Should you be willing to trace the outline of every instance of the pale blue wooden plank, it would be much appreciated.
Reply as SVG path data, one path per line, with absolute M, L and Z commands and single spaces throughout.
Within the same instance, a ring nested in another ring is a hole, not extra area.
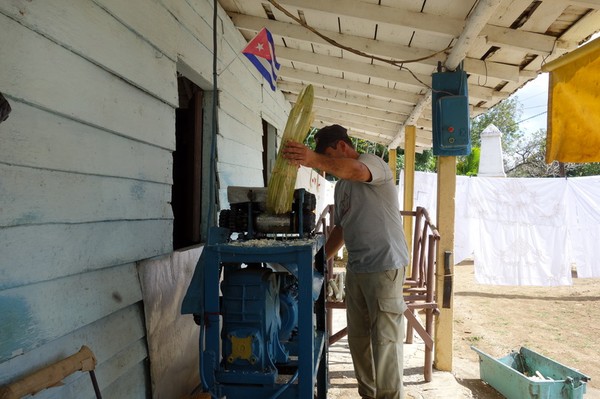
M 0 264 L 0 290 L 31 283 L 48 280 L 114 265 L 123 264 L 164 254 L 172 251 L 172 220 L 147 220 L 145 221 L 123 221 L 77 224 L 61 224 L 22 226 L 7 228 L 0 228 Z
M 149 383 L 150 378 L 144 363 L 138 363 L 111 385 L 103 391 L 103 397 L 114 399 L 146 399 L 152 397 L 150 392 Z M 87 397 L 90 399 L 96 398 L 94 396 Z
M 109 14 L 91 1 L 56 0 L 52 2 L 0 2 L 0 11 L 36 32 L 50 38 L 69 50 L 74 52 L 158 97 L 174 107 L 178 106 L 177 86 L 174 78 L 176 74 L 174 62 L 158 53 L 156 49 Z M 160 76 L 170 76 L 174 79 L 156 79 Z
M 170 150 L 175 149 L 175 111 L 173 107 L 137 88 L 127 82 L 9 18 L 0 13 L 0 48 L 2 48 L 3 72 L 0 76 L 0 85 L 4 94 L 13 99 L 17 99 L 75 120 L 79 121 Z M 175 77 L 156 76 L 157 79 L 175 79 Z
M 11 102 L 12 111 L 10 117 L 0 126 L 0 161 L 8 164 L 62 171 L 68 171 L 106 176 L 123 177 L 160 183 L 172 184 L 172 155 L 171 151 L 117 135 L 105 130 L 74 121 L 15 100 Z
M 137 180 L 62 172 L 0 164 L 0 173 L 2 180 L 0 187 L 0 196 L 3 202 L 3 210 L 0 214 L 0 227 L 6 227 L 31 224 L 64 223 L 81 223 L 97 221 L 158 219 L 172 219 L 171 198 L 171 185 L 167 184 L 153 183 Z
M 99 364 L 106 362 L 120 352 L 124 350 L 133 343 L 143 338 L 146 334 L 142 307 L 141 302 L 137 302 L 132 305 L 126 307 L 59 338 L 0 364 L 0 382 L 13 382 L 38 370 L 74 354 L 84 345 L 88 346 L 94 354 Z
M 92 322 L 141 300 L 141 292 L 135 264 L 113 267 L 30 285 L 0 291 L 0 313 L 3 319 L 0 329 L 0 361 L 4 361 L 65 335 Z
M 97 364 L 95 372 L 99 387 L 104 398 L 146 398 L 138 395 L 145 393 L 149 380 L 145 361 L 147 354 L 144 339 L 136 341 L 110 359 L 105 362 Z M 64 385 L 47 389 L 35 395 L 35 399 L 94 399 L 95 395 L 89 373 L 76 372 L 63 380 Z

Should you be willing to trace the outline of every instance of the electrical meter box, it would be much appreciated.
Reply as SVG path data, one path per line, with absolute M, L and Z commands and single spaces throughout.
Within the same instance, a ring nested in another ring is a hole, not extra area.
M 455 71 L 437 72 L 432 75 L 432 106 L 433 128 L 433 154 L 440 156 L 450 156 L 469 155 L 471 151 L 469 120 L 469 108 L 467 86 L 467 77 L 465 72 L 460 68 Z

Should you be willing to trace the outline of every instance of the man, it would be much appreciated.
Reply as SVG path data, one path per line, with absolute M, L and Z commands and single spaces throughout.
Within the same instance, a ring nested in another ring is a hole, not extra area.
M 358 384 L 358 391 L 362 398 L 391 399 L 403 399 L 403 334 L 404 330 L 403 313 L 406 308 L 402 290 L 406 266 L 408 262 L 408 251 L 399 210 L 398 194 L 390 167 L 380 158 L 371 154 L 359 154 L 354 148 L 345 128 L 336 124 L 321 129 L 315 134 L 316 148 L 314 152 L 302 144 L 290 141 L 284 144 L 283 156 L 294 164 L 315 168 L 340 178 L 335 187 L 335 200 L 334 227 L 325 245 L 326 256 L 330 259 L 345 243 L 348 253 L 348 259 L 346 275 L 346 298 L 348 341 Z

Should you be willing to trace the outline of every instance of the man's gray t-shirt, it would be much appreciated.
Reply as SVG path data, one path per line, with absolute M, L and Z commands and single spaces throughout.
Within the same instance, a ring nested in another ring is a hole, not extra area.
M 402 268 L 408 264 L 408 250 L 402 226 L 402 221 L 399 210 L 398 193 L 390 167 L 380 158 L 371 154 L 361 154 L 358 159 L 369 168 L 373 179 L 369 182 L 361 182 L 346 180 L 339 180 L 335 187 L 335 211 L 334 218 L 335 224 L 341 226 L 343 230 L 344 241 L 348 252 L 348 270 L 356 273 L 377 272 Z

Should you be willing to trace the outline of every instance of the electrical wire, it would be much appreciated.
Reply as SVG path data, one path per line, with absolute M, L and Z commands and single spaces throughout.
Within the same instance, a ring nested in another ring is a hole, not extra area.
M 297 17 L 282 6 L 275 0 L 268 0 L 269 3 L 302 26 L 318 36 L 330 44 L 334 46 L 360 56 L 383 62 L 397 67 L 410 73 L 415 80 L 431 90 L 431 87 L 418 78 L 411 70 L 403 65 L 401 64 L 414 63 L 419 62 L 436 56 L 441 53 L 445 53 L 453 47 L 450 45 L 444 49 L 433 53 L 427 56 L 415 59 L 405 60 L 397 60 L 385 58 L 370 54 L 364 52 L 342 44 L 321 33 L 317 30 L 313 28 L 304 21 Z
M 515 121 L 515 125 L 517 125 L 521 123 L 529 120 L 535 118 L 544 114 L 547 114 L 547 111 L 543 111 L 545 112 L 542 112 L 532 116 L 516 122 Z

